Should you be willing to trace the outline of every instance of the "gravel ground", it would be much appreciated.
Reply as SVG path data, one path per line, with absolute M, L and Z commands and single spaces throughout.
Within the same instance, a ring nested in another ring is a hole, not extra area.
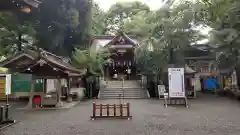
M 92 105 L 92 101 L 83 102 L 77 106 L 68 110 L 29 111 L 20 113 L 18 112 L 14 115 L 16 119 L 20 119 L 20 122 L 13 126 L 6 129 L 0 133 L 2 135 L 240 135 L 240 102 L 235 101 L 225 98 L 209 96 L 202 96 L 195 100 L 189 100 L 190 108 L 178 107 L 172 107 L 164 108 L 163 101 L 150 99 L 146 100 L 128 100 L 131 104 L 131 108 L 133 119 L 131 120 L 98 120 L 92 121 L 90 120 Z M 96 100 L 97 103 L 117 103 L 117 100 Z

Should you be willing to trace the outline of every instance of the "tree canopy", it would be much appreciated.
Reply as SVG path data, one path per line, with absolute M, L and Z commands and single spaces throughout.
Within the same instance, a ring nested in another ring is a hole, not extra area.
M 36 46 L 44 49 L 56 54 L 68 57 L 72 57 L 80 63 L 80 56 L 84 64 L 85 58 L 93 59 L 86 53 L 91 43 L 92 35 L 114 34 L 119 30 L 123 31 L 130 35 L 136 35 L 139 39 L 140 47 L 136 49 L 136 54 L 137 62 L 143 70 L 158 73 L 162 71 L 164 66 L 171 60 L 180 65 L 184 65 L 183 51 L 193 44 L 202 39 L 209 38 L 209 44 L 214 48 L 216 52 L 220 52 L 226 56 L 235 57 L 238 61 L 239 50 L 238 43 L 240 42 L 239 37 L 239 16 L 238 18 L 240 3 L 238 0 L 203 0 L 195 1 L 183 0 L 177 2 L 173 0 L 166 0 L 160 9 L 152 11 L 148 5 L 137 1 L 131 2 L 119 2 L 111 6 L 109 10 L 105 12 L 98 4 L 91 0 L 43 0 L 38 9 L 34 10 L 29 14 L 6 12 L 0 12 L 0 55 L 6 56 L 21 50 L 29 46 Z M 202 35 L 199 29 L 196 28 L 200 26 L 212 28 L 208 35 Z M 82 54 L 86 55 L 83 57 Z
M 89 43 L 91 39 L 91 24 L 91 20 L 92 1 L 88 0 L 52 0 L 50 1 L 46 0 L 42 0 L 42 4 L 40 4 L 39 8 L 34 10 L 30 14 L 7 12 L 1 12 L 0 15 L 1 22 L 0 23 L 1 43 L 1 47 L 6 49 L 10 46 L 17 46 L 19 51 L 23 46 L 26 47 L 25 44 L 38 46 L 39 47 L 57 54 L 66 56 L 70 56 L 75 47 L 80 45 Z

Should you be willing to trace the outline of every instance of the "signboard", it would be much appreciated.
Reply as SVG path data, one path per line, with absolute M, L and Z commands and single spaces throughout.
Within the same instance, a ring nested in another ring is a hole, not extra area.
M 169 83 L 169 97 L 172 98 L 185 98 L 185 93 L 184 76 L 184 68 L 170 68 L 168 69 Z
M 158 90 L 159 96 L 164 96 L 165 88 L 165 86 L 163 85 L 158 85 Z
M 7 74 L 6 76 L 5 89 L 5 95 L 10 95 L 11 93 L 11 74 Z

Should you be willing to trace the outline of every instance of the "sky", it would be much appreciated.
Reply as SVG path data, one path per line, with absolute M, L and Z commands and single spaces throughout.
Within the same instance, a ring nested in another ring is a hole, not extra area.
M 105 11 L 107 11 L 110 7 L 112 5 L 116 3 L 117 2 L 124 2 L 139 1 L 145 3 L 153 10 L 160 8 L 163 3 L 162 4 L 162 0 L 93 0 L 98 3 L 101 8 Z

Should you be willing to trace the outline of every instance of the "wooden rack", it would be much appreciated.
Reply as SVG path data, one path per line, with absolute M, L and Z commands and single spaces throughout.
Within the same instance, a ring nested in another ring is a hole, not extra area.
M 122 104 L 96 104 L 94 101 L 93 106 L 93 113 L 91 117 L 92 120 L 95 120 L 97 118 L 118 118 L 127 119 L 129 120 L 133 117 L 131 116 L 130 115 L 130 103 Z

